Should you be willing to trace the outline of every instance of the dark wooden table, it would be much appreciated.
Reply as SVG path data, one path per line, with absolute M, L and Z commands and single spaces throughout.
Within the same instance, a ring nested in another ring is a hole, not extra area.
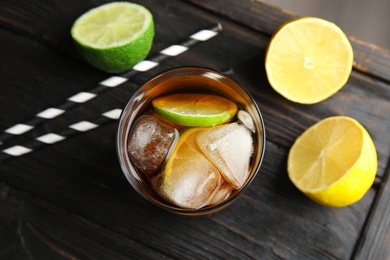
M 148 78 L 163 70 L 184 65 L 205 66 L 220 70 L 234 68 L 234 78 L 244 83 L 255 98 L 264 116 L 267 133 L 266 153 L 262 167 L 249 189 L 230 207 L 218 213 L 200 218 L 189 218 L 172 215 L 149 204 L 131 188 L 120 169 L 115 150 L 116 121 L 10 160 L 0 163 L 0 259 L 345 259 L 390 259 L 390 166 L 390 52 L 350 36 L 355 55 L 355 65 L 348 84 L 330 99 L 315 105 L 300 105 L 287 101 L 271 89 L 266 77 L 264 67 L 264 54 L 271 35 L 281 23 L 297 16 L 256 0 L 220 0 L 214 1 L 196 0 L 137 1 L 147 7 L 154 14 L 156 34 L 150 58 L 168 46 L 182 41 L 198 30 L 220 23 L 225 31 L 209 41 L 202 43 L 146 72 L 138 74 L 119 87 L 111 89 L 26 133 L 2 145 L 1 149 L 27 142 L 46 133 L 58 131 L 73 123 L 94 118 L 102 112 L 115 108 L 123 108 L 133 91 Z M 97 70 L 83 62 L 74 50 L 69 31 L 74 20 L 89 9 L 107 2 L 103 0 L 74 1 L 44 0 L 1 0 L 0 5 L 0 131 L 30 118 L 42 110 L 61 103 L 72 95 L 89 89 L 112 75 Z M 302 195 L 288 179 L 286 169 L 287 154 L 295 138 L 315 122 L 332 115 L 348 115 L 360 121 L 369 131 L 377 148 L 379 165 L 375 184 L 359 202 L 351 206 L 337 209 L 320 206 Z

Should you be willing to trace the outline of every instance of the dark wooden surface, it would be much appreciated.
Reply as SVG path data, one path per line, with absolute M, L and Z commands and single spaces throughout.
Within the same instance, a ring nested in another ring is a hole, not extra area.
M 355 65 L 348 84 L 334 96 L 319 104 L 308 106 L 291 103 L 275 93 L 269 85 L 264 70 L 264 53 L 271 36 L 281 23 L 296 16 L 290 12 L 281 10 L 258 1 L 247 0 L 189 1 L 168 0 L 164 1 L 135 1 L 147 7 L 154 14 L 156 34 L 150 56 L 199 30 L 220 22 L 224 29 L 222 34 L 145 73 L 139 74 L 119 88 L 115 88 L 51 121 L 22 137 L 9 141 L 8 146 L 57 130 L 84 119 L 89 119 L 112 108 L 123 108 L 134 89 L 151 76 L 163 70 L 183 65 L 206 66 L 221 70 L 233 67 L 235 79 L 244 83 L 255 98 L 264 116 L 267 133 L 266 153 L 262 167 L 249 189 L 230 207 L 218 213 L 200 218 L 190 218 L 175 216 L 155 208 L 138 195 L 127 182 L 118 164 L 115 147 L 116 122 L 98 128 L 18 158 L 0 164 L 0 259 L 390 259 L 390 182 L 389 178 L 390 136 L 390 52 L 354 38 L 350 37 L 355 53 Z M 70 96 L 93 86 L 111 75 L 95 69 L 83 62 L 74 50 L 69 33 L 73 21 L 85 11 L 106 2 L 102 0 L 75 1 L 45 0 L 1 0 L 0 5 L 0 126 L 2 130 L 21 122 L 48 107 L 58 104 Z M 332 115 L 347 115 L 359 120 L 369 131 L 377 147 L 379 167 L 375 184 L 359 202 L 351 206 L 337 209 L 320 206 L 306 198 L 289 182 L 286 171 L 286 158 L 290 147 L 297 136 L 315 122 Z

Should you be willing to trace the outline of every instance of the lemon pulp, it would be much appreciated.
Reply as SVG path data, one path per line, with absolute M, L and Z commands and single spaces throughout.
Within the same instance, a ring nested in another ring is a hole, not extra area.
M 356 202 L 364 195 L 371 186 L 375 178 L 377 167 L 377 157 L 375 147 L 368 133 L 360 123 L 350 117 L 340 116 L 336 116 L 322 120 L 305 131 L 295 142 L 291 148 L 288 157 L 288 171 L 289 177 L 296 187 L 313 200 L 324 205 L 337 207 L 346 206 Z
M 265 63 L 267 76 L 271 85 L 279 94 L 292 101 L 304 104 L 312 104 L 325 100 L 334 94 L 344 86 L 348 80 L 352 69 L 353 61 L 353 49 L 348 39 L 341 29 L 333 23 L 319 18 L 311 17 L 304 17 L 289 21 L 282 25 L 275 33 L 271 39 L 267 49 Z

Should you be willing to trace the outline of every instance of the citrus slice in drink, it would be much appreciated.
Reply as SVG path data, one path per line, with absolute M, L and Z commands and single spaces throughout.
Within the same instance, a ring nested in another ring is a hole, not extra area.
M 348 80 L 353 66 L 353 52 L 351 44 L 341 29 L 333 23 L 319 18 L 311 17 L 305 17 L 288 21 L 279 28 L 272 37 L 267 49 L 265 61 L 266 72 L 270 84 L 279 94 L 292 101 L 304 104 L 312 104 L 325 100 L 334 94 L 344 86 Z
M 151 48 L 154 35 L 154 24 L 152 14 L 144 7 L 140 5 L 127 2 L 114 2 L 105 4 L 90 10 L 78 18 L 74 23 L 71 29 L 71 35 L 81 55 L 92 65 L 97 68 L 107 72 L 119 73 L 132 68 L 137 63 L 145 58 L 149 52 Z
M 377 156 L 374 144 L 368 133 L 362 125 L 357 121 L 349 117 L 341 116 L 336 116 L 324 119 L 306 130 L 300 137 L 298 137 L 290 150 L 288 157 L 288 171 L 289 177 L 296 187 L 310 198 L 319 203 L 327 206 L 340 207 L 349 205 L 356 202 L 361 199 L 373 183 L 377 169 Z
M 189 126 L 214 126 L 228 122 L 233 118 L 237 111 L 237 106 L 233 102 L 226 98 L 220 96 L 207 94 L 173 94 L 168 96 L 158 97 L 152 101 L 153 106 L 157 114 L 167 120 L 180 125 Z
M 201 128 L 191 128 L 185 132 L 180 136 L 179 140 L 167 162 L 162 173 L 161 184 L 162 184 L 160 189 L 164 197 L 176 205 L 183 208 L 196 209 L 208 204 L 220 187 L 222 180 L 221 176 L 217 168 L 204 157 L 197 146 L 196 141 L 196 136 L 204 130 Z

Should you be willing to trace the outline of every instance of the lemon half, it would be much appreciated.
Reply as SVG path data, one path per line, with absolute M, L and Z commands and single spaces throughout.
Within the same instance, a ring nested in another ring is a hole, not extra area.
M 304 17 L 289 21 L 282 25 L 275 33 L 271 39 L 266 52 L 265 64 L 267 76 L 270 84 L 279 94 L 292 101 L 304 104 L 313 104 L 325 100 L 334 94 L 344 86 L 348 80 L 352 70 L 353 62 L 353 49 L 348 39 L 341 29 L 333 23 L 323 19 L 312 17 Z
M 336 116 L 327 118 L 310 127 L 300 136 L 296 140 L 290 150 L 288 157 L 288 173 L 289 177 L 296 187 L 310 198 L 319 203 L 327 206 L 340 207 L 349 205 L 356 202 L 361 199 L 371 186 L 374 181 L 377 169 L 377 153 L 373 142 L 370 136 L 366 130 L 359 122 L 352 118 L 343 116 Z

